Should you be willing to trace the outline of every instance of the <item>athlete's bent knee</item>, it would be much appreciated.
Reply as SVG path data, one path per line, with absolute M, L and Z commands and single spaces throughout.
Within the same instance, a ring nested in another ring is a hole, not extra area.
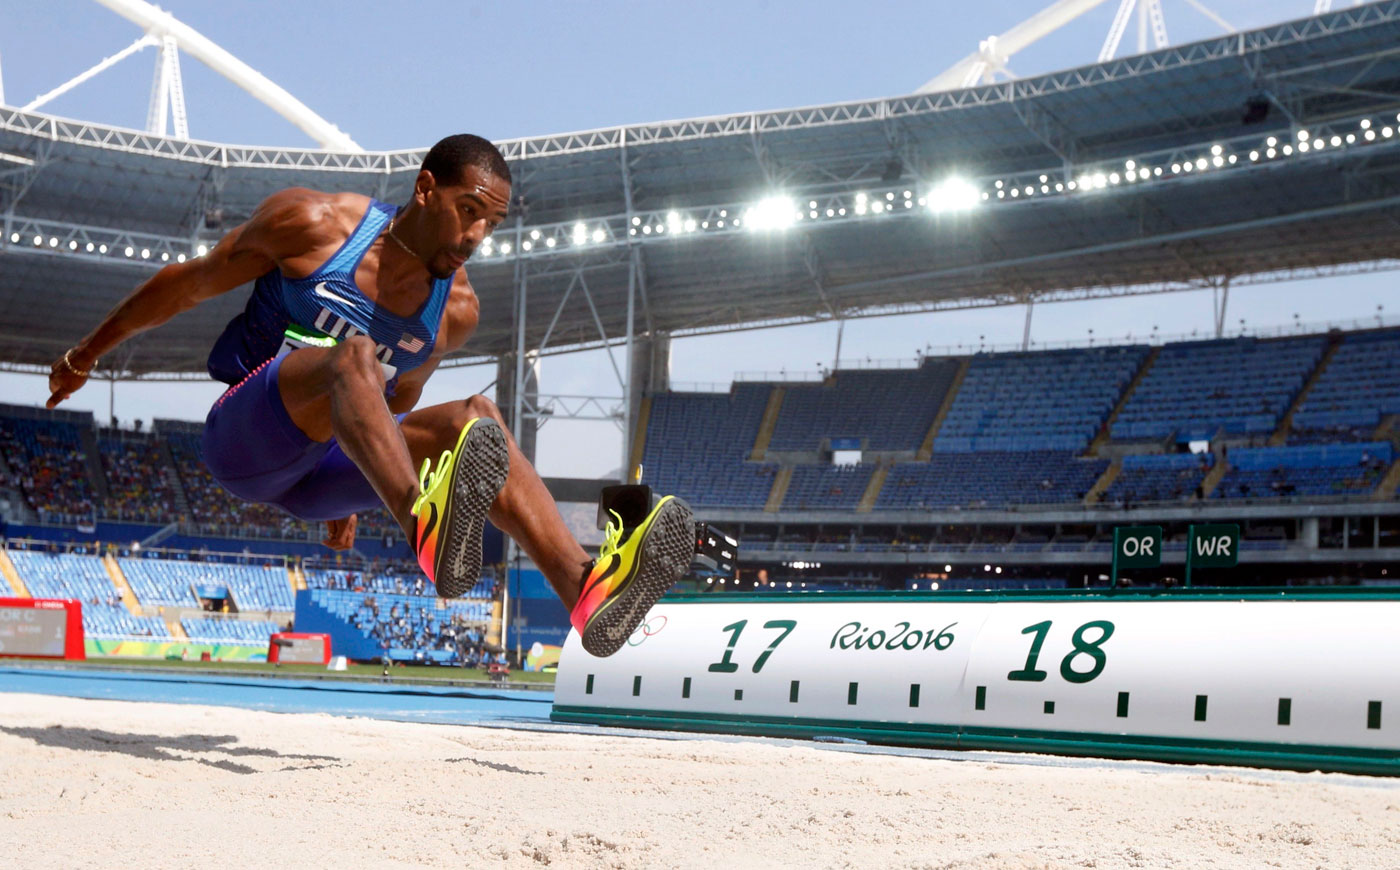
M 338 379 L 355 379 L 368 377 L 383 386 L 384 376 L 376 355 L 376 347 L 374 341 L 367 336 L 358 335 L 344 341 L 335 348 L 331 363 L 332 371 Z
M 491 418 L 504 425 L 504 419 L 496 404 L 482 395 L 475 395 L 465 400 L 465 405 L 468 419 L 477 418 Z

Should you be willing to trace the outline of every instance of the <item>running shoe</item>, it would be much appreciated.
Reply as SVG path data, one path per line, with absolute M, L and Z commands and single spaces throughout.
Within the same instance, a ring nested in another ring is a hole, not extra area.
M 632 528 L 624 528 L 620 515 L 613 511 L 614 520 L 608 523 L 598 560 L 584 582 L 579 599 L 571 613 L 571 623 L 581 636 L 584 649 L 594 656 L 605 657 L 617 651 L 641 623 L 657 600 L 680 578 L 691 563 L 695 550 L 695 532 L 692 512 L 686 502 L 673 496 L 665 496 L 644 520 Z
M 442 453 L 435 469 L 430 472 L 430 460 L 425 457 L 420 473 L 420 493 L 411 511 L 417 519 L 416 549 L 419 562 L 426 575 L 435 584 L 439 597 L 456 598 L 468 592 L 479 577 L 482 559 L 482 539 L 485 520 L 507 478 L 509 467 L 509 455 L 504 433 L 493 419 L 473 418 L 463 427 L 454 449 Z

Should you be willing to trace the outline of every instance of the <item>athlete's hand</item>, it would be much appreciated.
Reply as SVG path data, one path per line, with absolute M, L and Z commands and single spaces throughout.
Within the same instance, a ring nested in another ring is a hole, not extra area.
M 357 514 L 351 514 L 347 518 L 327 521 L 327 533 L 321 544 L 335 550 L 346 550 L 352 548 L 355 538 L 357 523 Z
M 87 358 L 85 354 L 75 348 L 68 351 L 51 365 L 49 384 L 51 395 L 46 404 L 46 408 L 52 409 L 69 397 L 87 382 L 93 361 Z

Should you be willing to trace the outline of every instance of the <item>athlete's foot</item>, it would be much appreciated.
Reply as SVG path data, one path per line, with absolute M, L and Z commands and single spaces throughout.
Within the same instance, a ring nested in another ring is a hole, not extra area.
M 412 513 L 416 518 L 416 547 L 419 563 L 441 597 L 456 598 L 468 592 L 479 577 L 482 558 L 482 535 L 487 514 L 505 483 L 509 468 L 509 455 L 505 436 L 495 421 L 489 418 L 474 418 L 466 423 L 453 450 L 443 452 L 435 469 L 429 472 L 430 461 L 425 458 L 420 475 L 421 493 L 413 505 Z
M 642 622 L 653 605 L 686 572 L 695 552 L 694 522 L 691 510 L 685 502 L 670 495 L 661 500 L 641 524 L 623 529 L 620 517 L 614 512 L 615 522 L 609 522 L 598 560 L 584 582 L 579 599 L 571 613 L 571 622 L 581 636 L 584 649 L 594 656 L 604 657 L 615 653 Z

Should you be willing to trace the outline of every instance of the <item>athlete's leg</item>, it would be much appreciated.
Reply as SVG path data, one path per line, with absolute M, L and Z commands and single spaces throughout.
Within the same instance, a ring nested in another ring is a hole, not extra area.
M 450 402 L 413 411 L 403 419 L 400 428 L 413 462 L 420 463 L 424 457 L 435 460 L 443 450 L 451 449 L 465 423 L 472 418 L 492 418 L 506 434 L 509 453 L 509 475 L 489 514 L 491 521 L 520 545 L 549 581 L 566 607 L 572 610 L 578 598 L 581 583 L 592 561 L 567 528 L 551 495 L 509 434 L 499 410 L 493 402 L 480 395 L 462 401 Z
M 282 404 L 293 423 L 312 440 L 325 442 L 334 437 L 341 449 L 358 467 L 411 540 L 415 539 L 416 523 L 410 512 L 419 489 L 414 459 L 384 398 L 385 377 L 375 354 L 374 342 L 365 336 L 356 336 L 331 348 L 304 348 L 293 351 L 281 361 L 277 384 Z

